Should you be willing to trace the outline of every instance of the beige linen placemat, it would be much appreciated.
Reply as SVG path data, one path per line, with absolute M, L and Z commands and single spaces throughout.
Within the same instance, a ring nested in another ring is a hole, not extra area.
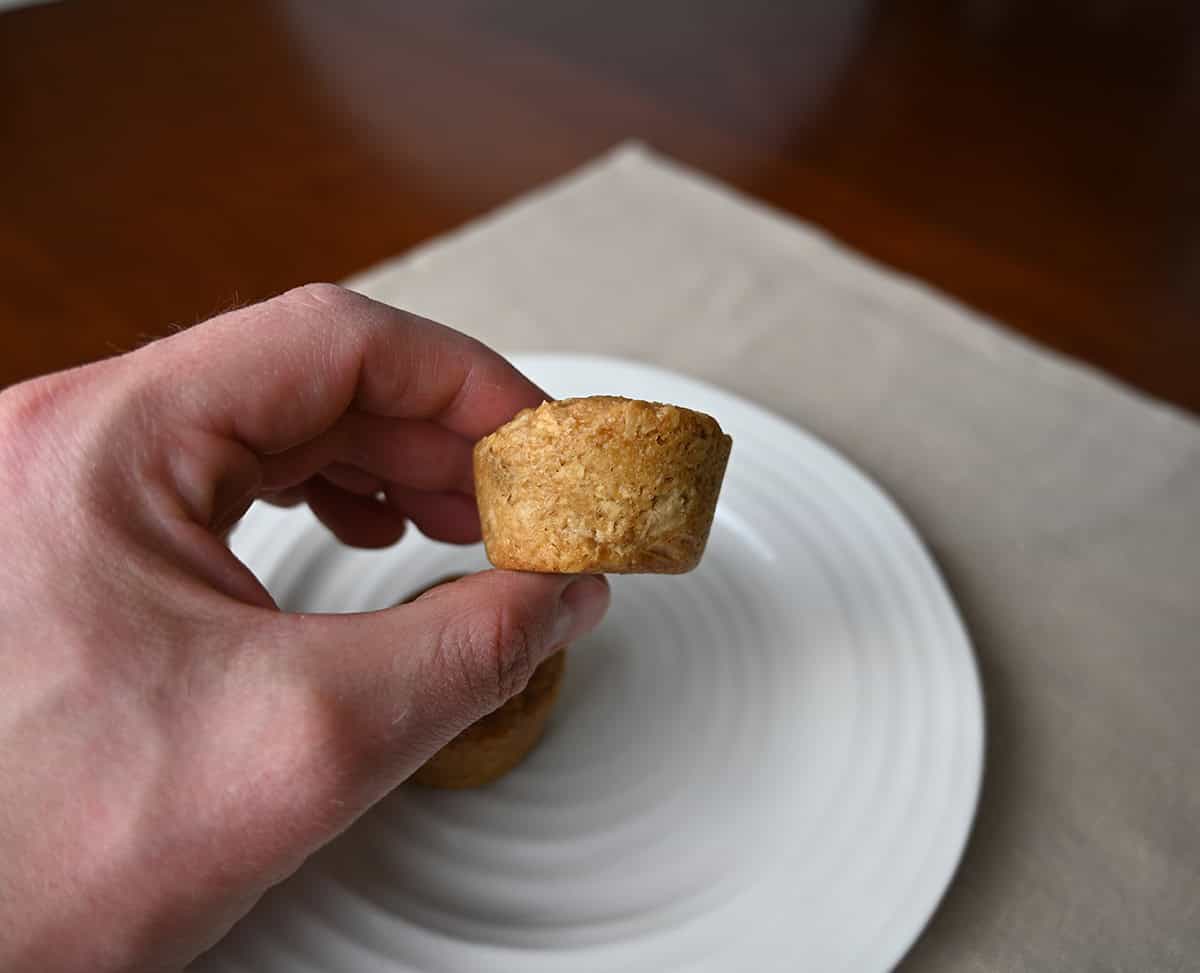
M 720 384 L 774 409 L 839 448 L 885 487 L 908 512 L 934 551 L 964 614 L 977 649 L 987 701 L 987 767 L 979 817 L 961 869 L 934 921 L 900 968 L 915 971 L 1117 970 L 1135 972 L 1200 970 L 1200 424 L 1018 339 L 946 297 L 849 252 L 818 232 L 635 146 L 626 148 L 464 230 L 350 281 L 364 293 L 456 326 L 505 351 L 566 350 L 619 355 L 655 362 Z

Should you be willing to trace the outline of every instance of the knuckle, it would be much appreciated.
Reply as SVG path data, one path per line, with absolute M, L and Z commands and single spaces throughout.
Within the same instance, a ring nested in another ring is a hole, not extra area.
M 296 324 L 319 336 L 325 354 L 335 357 L 348 354 L 366 354 L 373 335 L 371 308 L 373 304 L 368 298 L 341 286 L 328 283 L 310 283 L 288 291 L 269 302 L 275 310 L 281 310 Z
M 235 833 L 248 856 L 247 873 L 274 872 L 279 862 L 290 860 L 298 851 L 321 843 L 345 825 L 348 806 L 366 774 L 366 761 L 345 726 L 342 706 L 331 694 L 300 681 L 266 694 L 257 702 L 236 693 L 238 710 L 229 719 L 240 721 L 243 729 L 232 758 L 243 774 L 236 805 L 229 807 L 222 824 Z M 245 879 L 247 872 L 235 868 L 235 877 Z M 285 869 L 293 870 L 298 861 Z M 232 709 L 234 701 L 224 703 Z
M 280 300 L 305 307 L 322 310 L 344 311 L 356 306 L 363 300 L 361 296 L 350 290 L 335 284 L 324 282 L 317 282 L 299 286 L 281 295 Z
M 473 687 L 481 702 L 491 709 L 503 704 L 525 688 L 533 673 L 535 637 L 530 620 L 517 608 L 501 605 L 479 612 L 468 630 L 468 646 L 461 656 L 466 672 L 468 686 Z
M 158 409 L 147 383 L 139 381 L 119 357 L 35 379 L 4 391 L 0 396 L 0 489 L 19 490 L 41 509 L 60 511 L 71 517 L 94 516 L 107 523 L 115 523 L 114 491 L 141 489 L 144 475 L 157 469 L 159 434 L 152 421 Z
M 338 782 L 357 773 L 365 758 L 360 732 L 356 732 L 351 715 L 336 696 L 316 684 L 294 693 L 286 707 L 287 747 L 292 759 L 282 762 L 292 764 L 290 775 L 294 781 L 306 783 L 307 788 L 336 787 Z
M 0 391 L 0 423 L 7 432 L 16 432 L 36 426 L 57 410 L 63 397 L 63 388 L 53 375 L 23 382 Z
M 0 453 L 4 458 L 3 468 L 10 471 L 20 471 L 24 475 L 30 475 L 46 461 L 58 455 L 61 436 L 60 420 L 71 391 L 60 375 L 52 375 L 18 384 L 0 393 Z

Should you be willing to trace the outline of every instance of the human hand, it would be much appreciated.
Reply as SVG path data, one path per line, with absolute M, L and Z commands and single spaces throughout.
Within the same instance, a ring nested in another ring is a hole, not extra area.
M 502 358 L 461 334 L 328 285 L 316 285 L 223 316 L 129 354 L 13 387 L 0 395 L 0 833 L 0 968 L 9 971 L 179 969 L 218 939 L 261 895 L 404 779 L 454 735 L 522 689 L 538 662 L 597 624 L 609 601 L 602 578 L 488 572 L 439 588 L 405 607 L 355 615 L 284 614 L 221 540 L 255 497 L 307 502 L 336 535 L 350 544 L 379 547 L 396 541 L 409 521 L 431 537 L 457 543 L 479 539 L 470 468 L 471 443 L 543 396 Z

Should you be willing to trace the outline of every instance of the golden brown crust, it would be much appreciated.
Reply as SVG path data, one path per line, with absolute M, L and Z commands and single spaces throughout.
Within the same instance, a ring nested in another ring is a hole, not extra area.
M 491 564 L 504 569 L 559 573 L 684 573 L 698 565 L 706 544 L 732 442 L 712 417 L 680 407 L 610 396 L 553 401 L 521 412 L 510 422 L 476 444 L 474 452 L 475 486 L 486 550 Z
M 473 724 L 448 743 L 409 778 L 414 784 L 445 789 L 460 789 L 484 786 L 497 780 L 518 765 L 540 740 L 557 697 L 565 671 L 565 649 L 546 660 L 536 668 L 525 689 L 492 713 Z M 457 575 L 441 580 L 437 584 L 452 582 L 462 576 Z M 435 584 L 412 597 L 417 597 Z

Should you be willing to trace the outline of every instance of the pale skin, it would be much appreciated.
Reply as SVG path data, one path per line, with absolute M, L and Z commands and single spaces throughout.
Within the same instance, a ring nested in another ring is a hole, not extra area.
M 373 547 L 391 545 L 410 524 L 436 539 L 462 544 L 480 538 L 469 471 L 471 443 L 544 395 L 500 356 L 457 332 L 323 284 L 230 313 L 124 356 L 24 383 L 0 393 L 0 810 L 0 969 L 14 972 L 176 970 L 219 939 L 262 895 L 402 781 L 453 735 L 521 690 L 540 661 L 597 625 L 609 602 L 604 579 L 489 571 L 437 589 L 407 606 L 353 616 L 284 613 L 222 539 L 255 497 L 306 503 L 345 543 Z

